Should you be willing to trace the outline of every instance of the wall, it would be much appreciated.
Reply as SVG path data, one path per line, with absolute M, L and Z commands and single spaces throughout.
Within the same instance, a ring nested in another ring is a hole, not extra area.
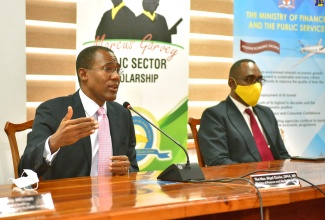
M 26 53 L 21 48 L 13 50 L 17 55 L 13 55 L 17 60 L 19 55 L 26 60 L 26 65 L 11 65 L 6 72 L 4 69 L 1 73 L 10 72 L 10 74 L 26 74 L 26 84 L 20 84 L 25 78 L 20 79 L 12 77 L 13 83 L 4 82 L 1 78 L 0 83 L 5 85 L 0 87 L 3 95 L 14 94 L 4 103 L 8 108 L 14 104 L 22 113 L 17 117 L 12 114 L 7 117 L 8 111 L 1 114 L 7 116 L 0 121 L 3 126 L 5 121 L 9 119 L 16 122 L 34 119 L 35 110 L 39 103 L 54 97 L 71 94 L 76 90 L 75 66 L 76 48 L 76 0 L 26 0 L 26 7 L 25 1 L 17 0 L 5 0 L 5 14 L 0 15 L 5 21 L 11 18 L 20 19 L 25 18 L 25 8 L 26 10 L 26 37 L 18 40 L 17 36 L 25 36 L 25 28 L 20 25 L 15 25 L 15 29 L 3 34 L 7 41 L 0 42 L 6 47 L 17 47 L 26 42 Z M 229 92 L 227 81 L 228 73 L 232 62 L 233 28 L 233 0 L 191 0 L 190 37 L 189 95 L 189 116 L 197 118 L 201 117 L 202 111 L 206 108 L 213 105 L 226 98 Z M 0 164 L 2 168 L 0 172 L 0 185 L 8 176 L 13 176 L 11 156 L 9 149 L 9 145 L 4 132 L 0 132 L 1 148 Z M 194 147 L 189 128 L 189 148 Z M 4 88 L 8 85 L 17 85 L 17 88 L 10 87 L 11 92 Z M 27 143 L 22 141 L 19 145 L 23 149 Z M 2 57 L 8 56 L 5 51 L 1 51 Z M 0 29 L 2 30 L 13 29 L 13 26 Z M 8 43 L 8 39 L 13 42 L 16 44 Z M 25 99 L 18 101 L 17 97 Z M 174 0 L 161 0 L 170 2 Z
M 11 153 L 7 137 L 3 129 L 7 120 L 15 123 L 19 123 L 26 120 L 26 56 L 25 52 L 26 42 L 25 13 L 25 0 L 1 0 L 0 26 L 1 34 L 0 49 L 0 100 L 1 104 L 0 113 L 0 165 L 0 184 L 7 183 L 7 179 L 14 176 L 12 166 Z M 24 149 L 25 135 L 22 134 L 17 136 L 19 146 L 21 151 Z
M 32 120 L 38 103 L 57 96 L 70 94 L 75 91 L 75 77 L 76 23 L 76 2 L 71 0 L 63 0 L 59 1 L 47 0 L 26 0 L 26 21 L 38 21 L 32 24 L 28 22 L 26 27 L 27 35 L 27 100 L 28 104 L 27 109 L 27 118 Z M 189 114 L 193 117 L 200 117 L 203 110 L 207 107 L 215 104 L 224 99 L 230 91 L 226 80 L 228 76 L 229 69 L 232 63 L 233 27 L 233 0 L 191 0 L 190 35 L 189 98 Z M 45 22 L 51 22 L 47 25 Z

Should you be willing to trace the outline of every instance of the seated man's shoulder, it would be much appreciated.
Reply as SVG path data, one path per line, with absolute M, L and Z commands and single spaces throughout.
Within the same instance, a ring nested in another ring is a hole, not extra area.
M 270 107 L 263 105 L 257 104 L 259 105 L 254 106 L 256 107 L 253 107 L 264 111 L 272 111 Z
M 222 101 L 217 104 L 213 106 L 207 108 L 206 111 L 224 111 L 227 107 L 226 102 L 224 101 Z
M 129 110 L 119 103 L 115 101 L 112 101 L 108 102 L 108 107 L 111 108 L 113 108 L 111 109 L 119 112 L 128 112 Z
M 40 106 L 56 105 L 61 105 L 68 102 L 69 103 L 71 103 L 72 95 L 67 95 L 69 96 L 63 96 L 57 97 L 47 100 L 40 104 Z

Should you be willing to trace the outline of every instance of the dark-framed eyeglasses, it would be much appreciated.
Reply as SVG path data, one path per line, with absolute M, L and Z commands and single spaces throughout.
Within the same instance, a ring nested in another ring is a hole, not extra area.
M 108 74 L 106 75 L 112 76 L 113 73 L 117 73 L 118 77 L 119 76 L 124 73 L 124 70 L 119 67 L 113 66 L 115 67 L 104 66 L 103 68 L 97 69 L 87 69 L 89 70 L 100 71 L 104 71 L 104 72 Z
M 237 77 L 233 79 L 240 79 L 244 80 L 247 84 L 252 85 L 250 84 L 255 84 L 257 82 L 261 84 L 262 85 L 264 85 L 266 81 L 263 77 L 256 78 L 254 75 L 248 75 L 250 76 L 242 77 Z

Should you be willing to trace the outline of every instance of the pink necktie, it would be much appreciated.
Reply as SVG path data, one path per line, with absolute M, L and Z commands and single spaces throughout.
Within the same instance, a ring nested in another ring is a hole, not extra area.
M 254 116 L 252 111 L 251 110 L 247 108 L 245 111 L 250 117 L 250 121 L 251 127 L 255 141 L 259 151 L 262 161 L 265 161 L 274 160 L 273 156 L 263 135 Z
M 104 176 L 109 174 L 109 163 L 111 162 L 110 158 L 112 155 L 112 145 L 110 131 L 109 122 L 104 108 L 100 107 L 97 112 L 98 114 L 98 120 L 99 124 L 98 135 L 99 144 L 98 155 L 98 175 L 100 176 Z

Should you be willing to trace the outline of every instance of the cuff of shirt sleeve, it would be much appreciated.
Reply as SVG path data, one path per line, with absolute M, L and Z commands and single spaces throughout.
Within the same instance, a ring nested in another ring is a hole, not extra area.
M 51 164 L 53 160 L 56 156 L 60 149 L 59 148 L 56 152 L 55 151 L 52 155 L 51 152 L 49 144 L 49 139 L 51 136 L 49 137 L 48 138 L 45 143 L 43 155 L 44 159 L 47 163 L 48 165 L 52 165 Z

